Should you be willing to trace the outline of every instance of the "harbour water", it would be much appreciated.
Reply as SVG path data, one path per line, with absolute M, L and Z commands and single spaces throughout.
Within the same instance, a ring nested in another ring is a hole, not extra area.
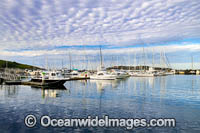
M 200 76 L 196 75 L 170 75 L 172 76 L 152 77 L 131 77 L 124 80 L 104 81 L 89 80 L 77 81 L 68 81 L 64 84 L 67 89 L 62 90 L 56 89 L 44 89 L 27 86 L 10 86 L 0 85 L 0 133 L 9 132 L 75 132 L 136 132 L 150 133 L 154 132 L 191 133 L 196 133 L 200 132 Z M 53 118 L 85 118 L 89 115 L 102 117 L 104 115 L 114 118 L 144 118 L 148 119 L 155 118 L 176 118 L 176 127 L 141 127 L 130 130 L 123 128 L 107 128 L 103 127 L 93 128 L 83 128 L 79 127 L 69 128 L 64 127 L 60 128 L 56 128 L 50 127 L 46 128 L 42 127 L 37 123 L 35 127 L 31 128 L 26 127 L 24 123 L 24 119 L 28 114 L 32 114 L 39 118 L 44 115 L 47 115 Z

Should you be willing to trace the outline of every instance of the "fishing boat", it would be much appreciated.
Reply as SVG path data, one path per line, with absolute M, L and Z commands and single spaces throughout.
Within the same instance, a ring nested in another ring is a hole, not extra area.
M 68 79 L 69 81 L 69 78 L 66 78 L 62 77 L 61 73 L 57 71 L 45 71 L 47 72 L 42 72 L 42 77 L 36 78 L 31 78 L 31 81 L 29 82 L 22 83 L 25 84 L 29 85 L 42 86 L 60 86 L 64 84 Z

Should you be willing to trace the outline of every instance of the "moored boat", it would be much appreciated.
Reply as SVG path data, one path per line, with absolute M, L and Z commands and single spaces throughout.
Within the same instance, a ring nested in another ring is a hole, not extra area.
M 110 73 L 113 75 L 116 75 L 117 80 L 118 79 L 122 79 L 126 78 L 130 76 L 127 72 L 120 70 L 114 70 Z
M 60 86 L 64 84 L 68 79 L 69 81 L 69 78 L 66 78 L 62 77 L 61 73 L 60 73 L 56 71 L 45 71 L 47 72 L 43 72 L 41 73 L 42 77 L 36 78 L 31 78 L 31 81 L 29 82 L 24 82 L 23 84 L 31 85 L 40 86 Z
M 101 80 L 115 80 L 117 77 L 117 75 L 115 75 L 111 74 L 104 70 L 100 70 L 102 71 L 98 71 L 97 74 L 93 75 L 90 76 L 90 79 Z

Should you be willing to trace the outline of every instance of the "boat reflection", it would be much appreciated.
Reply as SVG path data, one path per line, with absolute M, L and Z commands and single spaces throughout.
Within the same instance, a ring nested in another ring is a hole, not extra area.
M 20 86 L 14 86 L 4 85 L 0 85 L 0 97 L 2 95 L 6 97 L 18 96 L 16 95 L 18 95 L 19 87 Z
M 95 83 L 98 91 L 99 92 L 105 91 L 103 90 L 108 87 L 109 88 L 113 88 L 111 89 L 116 88 L 117 88 L 121 80 L 90 80 L 90 83 Z
M 41 89 L 42 91 L 41 90 L 42 94 L 42 98 L 54 98 L 61 97 L 61 95 L 66 94 L 62 92 L 67 92 L 65 93 L 70 94 L 70 90 L 68 89 L 64 86 L 58 88 L 52 87 L 54 88 L 50 87 L 52 88 L 43 87 L 39 87 L 31 86 L 32 89 Z

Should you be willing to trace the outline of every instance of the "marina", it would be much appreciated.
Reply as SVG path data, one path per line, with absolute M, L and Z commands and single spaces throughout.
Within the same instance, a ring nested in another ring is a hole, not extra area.
M 48 115 L 55 118 L 60 118 L 64 116 L 67 118 L 82 117 L 86 117 L 89 115 L 101 117 L 106 114 L 110 117 L 119 118 L 123 116 L 125 118 L 140 118 L 140 117 L 149 119 L 152 118 L 176 118 L 176 127 L 158 128 L 160 127 L 154 128 L 143 127 L 130 130 L 126 130 L 126 132 L 178 132 L 176 131 L 185 132 L 195 132 L 199 130 L 199 126 L 200 120 L 199 121 L 200 105 L 200 89 L 199 85 L 200 79 L 200 75 L 170 75 L 168 76 L 144 77 L 130 77 L 125 79 L 119 80 L 82 80 L 68 81 L 64 83 L 65 88 L 48 88 L 19 85 L 0 85 L 0 124 L 4 125 L 0 130 L 0 132 L 5 130 L 10 131 L 21 132 L 22 130 L 28 132 L 33 132 L 30 128 L 26 128 L 22 123 L 26 114 L 35 114 L 38 118 L 42 115 Z M 71 128 L 44 128 L 37 124 L 34 131 L 50 131 L 69 132 L 73 131 L 86 132 L 92 132 L 96 131 L 103 132 L 123 132 L 125 128 L 103 128 L 99 127 L 93 128 L 85 128 L 81 127 Z
M 0 5 L 0 133 L 98 133 L 200 133 L 200 11 L 200 0 L 77 0 L 1 0 Z

